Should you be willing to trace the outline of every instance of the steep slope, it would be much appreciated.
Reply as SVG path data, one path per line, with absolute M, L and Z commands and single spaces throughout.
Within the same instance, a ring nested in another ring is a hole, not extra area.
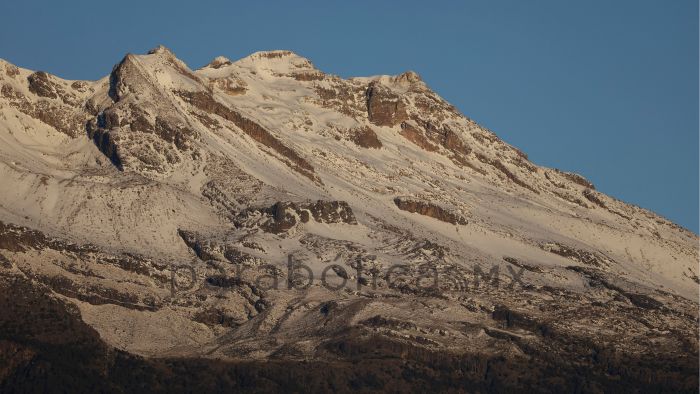
M 582 176 L 534 165 L 526 155 L 466 117 L 428 88 L 417 74 L 344 79 L 318 71 L 310 61 L 288 51 L 259 52 L 234 62 L 220 56 L 194 72 L 162 46 L 144 55 L 128 55 L 100 81 L 70 81 L 0 62 L 0 222 L 0 252 L 4 257 L 3 274 L 30 279 L 79 309 L 81 317 L 109 345 L 144 357 L 201 357 L 226 359 L 349 360 L 371 351 L 375 341 L 388 358 L 409 352 L 424 362 L 428 354 L 538 362 L 543 373 L 570 374 L 574 365 L 552 372 L 549 365 L 578 359 L 594 375 L 631 379 L 637 375 L 657 384 L 672 375 L 650 356 L 657 351 L 680 365 L 693 365 L 697 356 L 698 236 L 655 214 L 600 193 Z M 693 379 L 691 366 L 674 375 L 682 387 Z M 316 278 L 308 287 L 298 273 Z M 622 362 L 635 366 L 623 371 Z

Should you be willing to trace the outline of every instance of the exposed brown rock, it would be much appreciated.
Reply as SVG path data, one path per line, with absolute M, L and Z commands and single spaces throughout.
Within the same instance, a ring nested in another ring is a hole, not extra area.
M 556 170 L 559 174 L 563 176 L 569 180 L 577 184 L 585 187 L 592 190 L 595 190 L 595 186 L 588 180 L 582 176 L 578 174 L 569 172 L 565 172 L 557 170 Z
M 289 166 L 296 171 L 312 180 L 319 182 L 320 180 L 315 176 L 313 166 L 291 149 L 285 145 L 259 124 L 218 102 L 208 92 L 190 92 L 178 91 L 177 94 L 190 104 L 206 112 L 217 115 L 231 122 L 256 141 L 272 149 L 279 154 L 290 161 Z
M 606 273 L 597 268 L 579 267 L 571 266 L 566 268 L 579 273 L 589 280 L 589 285 L 592 287 L 603 287 L 607 289 L 618 293 L 622 296 L 627 298 L 633 305 L 639 308 L 649 310 L 659 310 L 663 308 L 663 303 L 648 295 L 630 291 L 615 283 L 610 279 Z
M 407 71 L 395 77 L 395 82 L 400 83 L 409 83 L 421 82 L 422 80 L 421 78 L 416 72 L 412 71 Z
M 492 159 L 484 155 L 478 153 L 474 155 L 482 162 L 490 165 L 498 170 L 506 176 L 510 180 L 514 183 L 531 191 L 537 194 L 541 193 L 536 189 L 521 180 L 514 174 L 500 161 L 496 159 Z
M 202 112 L 202 113 L 196 111 L 192 111 L 191 114 L 204 126 L 210 130 L 217 130 L 221 128 L 221 124 L 217 120 L 206 114 Z
M 32 102 L 22 95 L 22 93 L 16 90 L 10 84 L 4 84 L 0 90 L 0 96 L 6 98 L 11 106 L 21 112 L 28 116 L 36 119 L 51 126 L 58 131 L 73 137 L 83 135 L 85 131 L 85 120 L 76 108 L 70 107 L 59 102 L 46 99 L 42 99 L 37 102 Z M 49 90 L 47 94 L 55 94 L 53 90 Z M 60 97 L 56 94 L 56 98 Z
M 312 219 L 319 223 L 336 223 L 357 224 L 353 211 L 347 203 L 343 201 L 329 201 L 320 200 L 313 202 L 301 202 L 279 201 L 270 207 L 249 209 L 241 212 L 238 217 L 233 221 L 239 226 L 245 226 L 244 222 L 248 218 L 250 214 L 256 212 L 265 214 L 269 219 L 260 226 L 264 231 L 277 234 L 285 232 L 295 226 L 299 220 L 303 223 L 307 223 Z
M 565 192 L 561 192 L 557 190 L 552 190 L 552 193 L 557 196 L 563 199 L 572 203 L 574 203 L 584 208 L 589 208 L 589 207 L 584 201 L 577 197 L 572 196 L 569 194 Z
M 395 126 L 408 119 L 408 115 L 406 111 L 406 106 L 399 96 L 395 94 L 388 88 L 376 82 L 372 82 L 367 89 L 366 94 L 367 109 L 370 122 L 379 126 Z
M 214 69 L 218 69 L 227 66 L 231 65 L 232 63 L 230 60 L 222 56 L 216 58 L 206 66 Z
M 56 84 L 49 78 L 51 78 L 49 74 L 42 71 L 38 71 L 28 76 L 29 88 L 30 91 L 35 94 L 42 97 L 52 98 L 54 99 L 58 98 L 58 94 L 56 92 Z
M 355 224 L 357 223 L 352 210 L 346 202 L 342 201 L 324 201 L 320 200 L 313 203 L 301 203 L 297 204 L 289 202 L 279 202 L 272 206 L 269 210 L 274 220 L 265 227 L 266 231 L 278 233 L 288 230 L 296 224 L 296 219 L 292 212 L 299 216 L 302 222 L 306 222 L 310 221 L 309 212 L 314 220 L 319 223 L 340 223 Z
M 464 155 L 468 155 L 471 151 L 471 150 L 457 134 L 453 130 L 446 126 L 442 130 L 443 133 L 441 142 L 444 147 L 454 152 L 457 152 Z
M 46 285 L 55 292 L 62 295 L 95 305 L 102 305 L 111 304 L 120 306 L 128 309 L 153 311 L 159 308 L 154 305 L 149 305 L 142 303 L 136 295 L 130 293 L 122 292 L 112 288 L 95 285 L 81 285 L 71 280 L 64 276 L 57 276 L 35 275 L 34 279 Z
M 322 223 L 336 223 L 357 224 L 353 211 L 345 201 L 329 201 L 319 200 L 312 203 L 306 203 L 300 204 L 300 210 L 309 210 L 315 221 Z
M 227 94 L 231 96 L 237 96 L 245 94 L 247 90 L 246 84 L 242 80 L 235 78 L 227 77 L 229 78 L 223 78 L 215 79 L 211 80 L 212 85 Z
M 407 330 L 413 330 L 418 329 L 416 325 L 410 322 L 402 321 L 377 315 L 373 317 L 359 322 L 359 324 L 370 327 L 384 328 L 384 327 L 396 329 Z
M 279 50 L 275 51 L 271 51 L 261 52 L 257 53 L 257 55 L 263 58 L 273 59 L 277 58 L 281 58 L 286 56 L 290 56 L 294 54 L 293 52 L 285 50 Z
M 19 68 L 17 66 L 7 63 L 5 65 L 5 72 L 8 77 L 13 78 L 14 78 L 20 74 Z
M 89 245 L 79 245 L 61 240 L 47 237 L 44 233 L 24 227 L 0 221 L 0 250 L 7 250 L 13 252 L 22 252 L 28 249 L 40 250 L 45 248 L 76 253 L 94 252 L 96 249 Z
M 71 84 L 71 88 L 76 90 L 82 93 L 86 92 L 89 88 L 89 86 L 87 82 L 83 81 L 76 81 Z
M 278 234 L 287 231 L 296 225 L 297 221 L 294 213 L 300 214 L 296 205 L 290 202 L 278 202 L 269 209 L 269 211 L 273 220 L 262 227 L 264 231 Z M 308 215 L 304 217 L 308 222 Z M 303 216 L 301 220 L 305 220 Z
M 570 259 L 586 265 L 602 268 L 611 266 L 612 260 L 602 255 L 584 250 L 578 249 L 560 243 L 552 242 L 541 244 L 541 248 L 550 252 Z
M 319 98 L 315 102 L 323 108 L 331 109 L 353 118 L 358 118 L 363 116 L 367 113 L 367 109 L 365 91 L 362 87 L 349 82 L 335 79 L 330 79 L 331 87 L 327 88 L 322 86 L 314 86 L 314 89 Z
M 605 203 L 599 198 L 593 190 L 589 189 L 585 189 L 582 193 L 585 198 L 590 201 L 602 208 L 607 209 L 607 207 Z
M 440 151 L 440 146 L 446 149 L 445 155 L 451 159 L 456 164 L 460 166 L 467 166 L 475 171 L 485 175 L 485 172 L 471 163 L 467 157 L 471 152 L 471 149 L 462 138 L 459 133 L 447 125 L 437 125 L 430 121 L 425 121 L 419 116 L 412 116 L 412 122 L 401 122 L 401 134 L 408 139 L 417 145 L 429 151 Z
M 550 171 L 552 170 L 546 170 L 544 173 L 545 177 L 550 183 L 558 188 L 564 189 L 568 188 L 567 187 L 563 181 L 558 180 L 556 176 Z
M 359 128 L 350 130 L 351 134 L 350 139 L 357 145 L 364 148 L 371 148 L 378 149 L 382 147 L 382 144 L 377 135 L 370 127 L 365 126 Z
M 407 139 L 418 146 L 428 151 L 433 152 L 438 150 L 437 146 L 431 144 L 419 129 L 411 124 L 406 122 L 402 122 L 400 134 Z
M 510 257 L 506 256 L 507 257 L 503 257 L 503 260 L 519 268 L 521 268 L 528 271 L 536 273 L 542 273 L 543 271 L 540 267 L 526 263 L 514 257 Z
M 104 120 L 108 118 L 100 116 L 96 119 L 92 120 L 87 123 L 87 127 L 88 135 L 93 141 L 98 148 L 113 164 L 118 170 L 123 170 L 122 159 L 118 147 L 115 143 L 108 130 L 97 125 L 104 124 Z
M 210 308 L 205 310 L 197 312 L 192 320 L 205 324 L 210 325 L 220 325 L 226 327 L 235 327 L 239 325 L 239 322 L 236 318 L 229 315 L 223 310 L 219 308 Z
M 467 220 L 463 217 L 434 204 L 422 201 L 398 197 L 393 200 L 395 204 L 399 209 L 413 213 L 417 213 L 422 215 L 431 217 L 441 221 L 453 224 L 463 225 L 467 225 Z
M 315 70 L 310 71 L 304 71 L 296 72 L 289 75 L 296 80 L 301 81 L 319 81 L 324 79 L 325 75 L 323 72 Z
M 178 234 L 183 240 L 188 247 L 196 254 L 198 258 L 205 261 L 210 260 L 214 260 L 215 258 L 212 248 L 209 243 L 205 242 L 201 240 L 199 235 L 193 232 L 181 229 L 178 229 Z

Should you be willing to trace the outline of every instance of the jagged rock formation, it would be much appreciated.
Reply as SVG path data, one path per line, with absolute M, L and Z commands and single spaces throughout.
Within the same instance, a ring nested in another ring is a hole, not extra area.
M 466 225 L 467 221 L 466 219 L 441 207 L 429 202 L 419 201 L 397 197 L 393 201 L 399 209 L 413 213 L 417 213 L 426 216 L 434 218 L 441 221 L 453 224 Z
M 657 215 L 607 196 L 581 175 L 533 165 L 526 155 L 466 117 L 432 91 L 417 74 L 344 79 L 317 70 L 310 61 L 288 51 L 260 52 L 235 62 L 220 56 L 199 70 L 191 70 L 164 46 L 143 55 L 128 55 L 99 81 L 70 81 L 0 62 L 0 287 L 25 297 L 0 299 L 1 391 L 30 383 L 39 391 L 56 382 L 77 389 L 136 390 L 119 382 L 127 372 L 136 376 L 127 383 L 163 390 L 214 389 L 224 384 L 245 391 L 291 387 L 344 391 L 389 389 L 503 391 L 532 388 L 542 391 L 697 390 L 698 236 Z M 78 382 L 64 377 L 78 372 L 92 378 Z M 71 348 L 76 360 L 56 357 Z M 296 378 L 307 379 L 309 386 L 293 386 Z

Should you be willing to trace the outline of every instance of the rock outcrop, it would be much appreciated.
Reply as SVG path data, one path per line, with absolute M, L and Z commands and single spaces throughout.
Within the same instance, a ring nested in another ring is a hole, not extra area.
M 372 82 L 369 86 L 366 93 L 367 107 L 369 121 L 378 126 L 394 126 L 406 120 L 408 117 L 405 104 L 400 97 L 387 88 L 376 82 Z

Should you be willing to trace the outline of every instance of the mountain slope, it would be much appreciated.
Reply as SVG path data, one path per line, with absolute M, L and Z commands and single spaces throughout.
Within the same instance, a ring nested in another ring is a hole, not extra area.
M 79 309 L 81 318 L 109 345 L 145 357 L 200 357 L 233 360 L 347 360 L 371 349 L 373 341 L 391 341 L 383 350 L 393 357 L 402 352 L 540 361 L 545 376 L 547 363 L 538 354 L 551 354 L 628 378 L 639 373 L 654 382 L 667 378 L 649 358 L 653 350 L 692 365 L 697 357 L 698 236 L 655 214 L 600 193 L 582 176 L 534 165 L 526 155 L 466 117 L 428 88 L 417 74 L 344 79 L 318 71 L 310 61 L 288 51 L 259 52 L 234 62 L 222 57 L 194 72 L 162 46 L 144 55 L 128 55 L 100 81 L 70 81 L 0 62 L 0 174 L 4 187 L 0 197 L 0 251 L 6 259 L 2 274 L 28 278 Z M 308 288 L 289 271 L 288 261 L 306 266 L 316 279 Z M 622 360 L 634 360 L 635 372 L 615 370 Z

